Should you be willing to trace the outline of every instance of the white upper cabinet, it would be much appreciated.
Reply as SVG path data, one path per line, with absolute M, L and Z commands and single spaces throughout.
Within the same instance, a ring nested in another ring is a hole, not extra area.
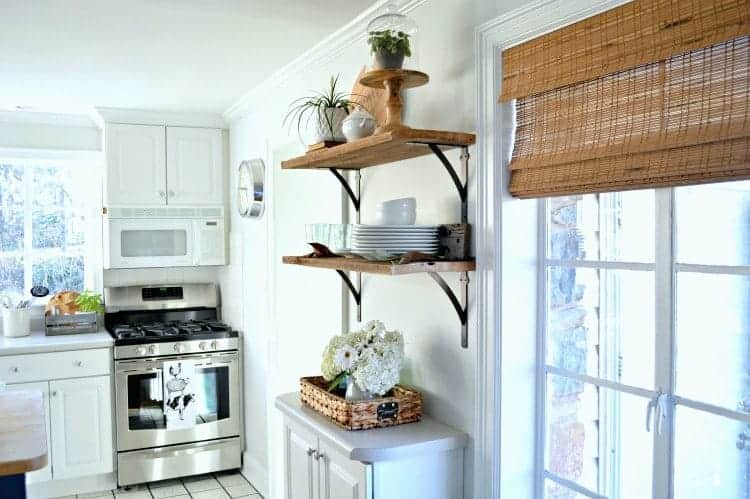
M 214 205 L 223 204 L 223 147 L 221 130 L 205 128 L 167 127 L 166 131 L 167 143 L 167 188 L 168 204 L 187 205 Z
M 68 478 L 107 473 L 113 471 L 112 422 L 110 376 L 100 376 L 96 377 L 50 381 L 50 413 L 52 440 L 52 462 L 55 479 Z
M 118 124 L 107 124 L 105 129 L 106 173 L 105 204 L 109 206 L 122 205 L 162 205 L 166 203 L 167 187 L 165 128 L 161 126 Z
M 119 124 L 108 123 L 105 127 L 106 173 L 105 206 L 224 205 L 224 161 L 222 130 L 210 128 L 180 127 L 153 125 Z

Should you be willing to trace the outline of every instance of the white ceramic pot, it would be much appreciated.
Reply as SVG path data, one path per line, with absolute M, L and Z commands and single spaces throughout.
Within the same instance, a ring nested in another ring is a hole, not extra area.
M 373 116 L 365 110 L 358 108 L 343 120 L 342 131 L 348 142 L 350 142 L 364 138 L 373 134 L 376 127 L 376 122 Z
M 340 108 L 327 108 L 321 112 L 313 111 L 310 117 L 309 122 L 307 145 L 310 145 L 325 141 L 344 142 L 347 138 L 343 135 L 342 128 L 343 122 L 347 115 L 345 110 Z
M 4 309 L 2 313 L 3 335 L 7 337 L 19 337 L 28 336 L 30 333 L 30 321 L 28 309 Z
M 413 225 L 416 221 L 416 199 L 412 197 L 396 199 L 379 203 L 376 207 L 375 214 L 375 220 L 377 225 Z

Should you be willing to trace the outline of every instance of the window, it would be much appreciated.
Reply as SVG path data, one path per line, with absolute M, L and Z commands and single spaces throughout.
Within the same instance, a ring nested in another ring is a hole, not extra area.
M 98 214 L 101 204 L 101 193 L 99 173 L 97 169 L 68 161 L 55 162 L 0 159 L 0 293 L 15 295 L 25 294 L 34 285 L 47 286 L 53 293 L 64 289 L 81 291 L 85 288 L 98 289 L 101 245 L 100 219 Z
M 750 499 L 750 181 L 687 187 L 553 198 L 544 201 L 543 231 L 546 250 L 542 264 L 539 401 L 543 401 L 538 419 L 538 493 L 548 499 L 599 498 L 620 499 L 705 498 Z M 650 431 L 646 427 L 647 412 L 651 420 Z

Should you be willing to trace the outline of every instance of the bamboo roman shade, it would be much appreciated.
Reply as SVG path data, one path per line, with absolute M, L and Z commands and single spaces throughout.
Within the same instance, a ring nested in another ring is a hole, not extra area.
M 516 99 L 516 136 L 511 164 L 511 194 L 520 197 L 541 197 L 750 178 L 750 0 L 638 0 L 503 52 L 503 100 Z

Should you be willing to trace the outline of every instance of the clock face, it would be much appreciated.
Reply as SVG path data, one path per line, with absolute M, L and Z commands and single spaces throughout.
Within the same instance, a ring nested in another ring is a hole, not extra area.
M 264 213 L 264 195 L 265 165 L 261 159 L 255 159 L 251 160 L 246 160 L 241 163 L 238 170 L 238 209 L 241 216 L 248 217 L 259 218 Z

